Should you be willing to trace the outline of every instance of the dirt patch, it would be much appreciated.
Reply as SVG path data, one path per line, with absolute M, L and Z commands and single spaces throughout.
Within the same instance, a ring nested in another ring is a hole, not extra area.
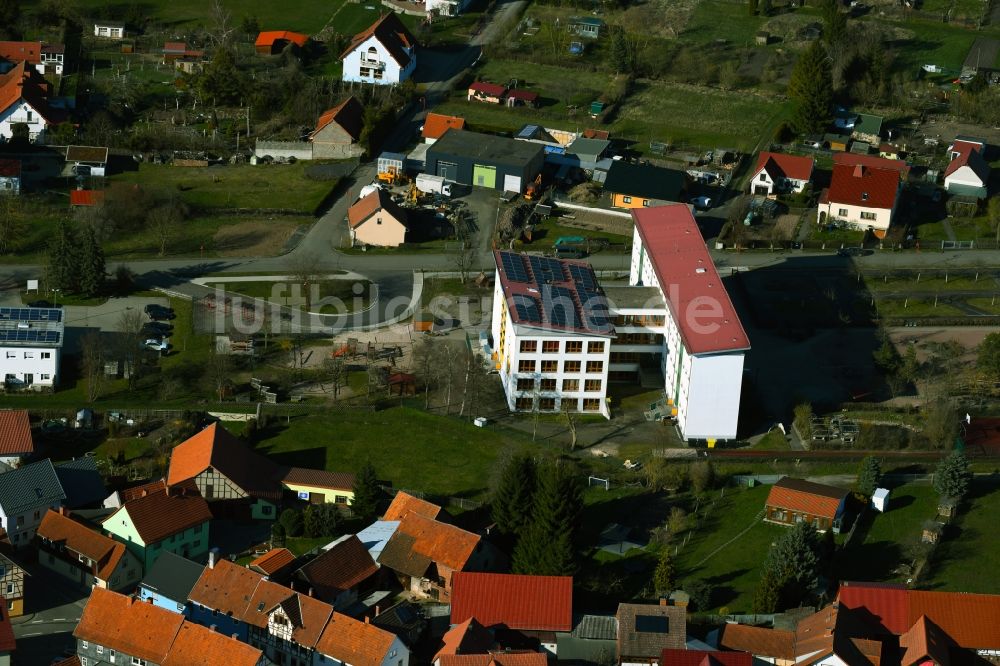
M 632 6 L 623 15 L 621 21 L 627 31 L 659 37 L 675 38 L 684 31 L 695 9 L 699 3 L 695 0 L 652 0 L 652 1 Z
M 794 239 L 795 231 L 799 220 L 799 216 L 794 214 L 786 214 L 778 217 L 775 222 L 775 238 L 782 240 L 790 240 Z
M 631 237 L 633 233 L 634 227 L 631 218 L 591 211 L 585 211 L 574 209 L 569 209 L 557 219 L 557 223 L 562 226 L 578 228 L 585 230 L 602 232 Z
M 262 221 L 244 222 L 220 228 L 213 237 L 214 248 L 219 256 L 272 256 L 280 253 L 288 239 L 302 222 L 290 220 Z
M 942 327 L 929 326 L 925 327 L 901 327 L 888 329 L 888 334 L 901 354 L 911 344 L 916 344 L 917 358 L 921 361 L 926 361 L 929 355 L 926 347 L 927 343 L 941 343 L 953 340 L 961 344 L 968 351 L 956 361 L 960 363 L 973 362 L 976 357 L 976 349 L 986 336 L 992 333 L 1000 332 L 1000 327 L 986 326 L 964 327 Z

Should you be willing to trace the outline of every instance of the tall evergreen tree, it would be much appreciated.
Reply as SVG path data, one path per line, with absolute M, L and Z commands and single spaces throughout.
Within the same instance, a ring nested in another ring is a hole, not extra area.
M 871 497 L 878 485 L 881 475 L 881 466 L 879 460 L 872 456 L 868 456 L 863 459 L 859 470 L 857 482 L 857 491 L 867 497 Z
M 86 226 L 83 232 L 80 247 L 79 280 L 79 291 L 86 296 L 96 296 L 102 289 L 104 284 L 106 268 L 104 253 L 92 227 Z
M 770 571 L 778 583 L 779 607 L 784 608 L 798 606 L 814 588 L 819 577 L 823 556 L 823 545 L 818 532 L 811 523 L 802 522 L 796 524 L 782 534 L 772 547 L 765 564 L 765 570 Z
M 840 11 L 841 4 L 840 0 L 820 0 L 820 7 L 823 19 L 823 40 L 830 45 L 837 44 L 846 37 L 847 25 L 848 18 L 846 13 Z
M 535 461 L 528 454 L 518 454 L 509 459 L 501 472 L 501 476 L 492 498 L 492 517 L 499 531 L 503 534 L 511 536 L 520 535 L 529 524 L 532 512 L 537 475 Z
M 621 73 L 629 71 L 631 67 L 629 51 L 627 40 L 624 29 L 620 26 L 613 26 L 611 33 L 610 46 L 609 52 L 610 64 L 616 73 Z
M 797 132 L 809 134 L 822 132 L 830 122 L 833 102 L 832 91 L 832 76 L 828 56 L 822 43 L 815 41 L 799 56 L 791 76 L 788 88 L 788 96 L 793 101 L 792 123 Z
M 934 488 L 942 498 L 962 499 L 968 491 L 972 476 L 969 461 L 963 453 L 956 450 L 940 462 L 934 474 L 933 482 Z
M 356 476 L 353 491 L 354 495 L 351 507 L 353 513 L 365 522 L 370 522 L 378 515 L 378 506 L 382 491 L 378 480 L 376 470 L 370 461 L 366 461 Z
M 777 611 L 781 589 L 783 582 L 780 578 L 780 574 L 771 566 L 765 566 L 754 592 L 752 603 L 752 612 L 759 614 L 769 614 Z
M 538 489 L 535 494 L 534 510 L 531 524 L 519 540 L 513 554 L 513 569 L 515 573 L 542 575 L 569 575 L 574 572 L 576 548 L 575 538 L 582 507 L 581 485 L 568 464 L 551 463 L 540 469 Z
M 675 568 L 669 551 L 669 547 L 664 546 L 661 550 L 656 569 L 654 571 L 653 582 L 655 591 L 659 595 L 669 594 L 674 589 L 675 583 Z
M 59 225 L 55 236 L 50 243 L 47 260 L 47 267 L 46 271 L 50 289 L 58 289 L 64 291 L 72 291 L 77 287 L 78 267 L 78 248 L 74 233 L 69 221 L 63 220 Z

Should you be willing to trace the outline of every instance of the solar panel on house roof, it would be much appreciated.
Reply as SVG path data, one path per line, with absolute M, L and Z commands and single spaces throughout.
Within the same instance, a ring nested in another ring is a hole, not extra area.
M 578 283 L 578 288 L 588 291 L 596 291 L 597 285 L 593 272 L 586 267 L 574 264 L 570 264 L 568 267 L 572 278 L 574 282 Z
M 519 255 L 508 253 L 502 253 L 501 257 L 503 269 L 509 280 L 517 282 L 531 282 L 523 261 Z
M 60 336 L 60 332 L 56 331 L 49 331 L 34 329 L 11 329 L 9 330 L 0 330 L 0 342 L 26 342 L 55 343 L 59 342 Z
M 30 308 L 0 307 L 0 320 L 25 321 L 46 321 L 57 322 L 61 321 L 62 315 L 62 310 L 53 308 Z
M 517 138 L 522 139 L 528 139 L 532 138 L 539 128 L 538 125 L 529 124 L 522 128 L 520 132 L 518 133 Z
M 533 298 L 523 295 L 514 295 L 513 300 L 516 313 L 520 322 L 541 323 L 542 320 L 537 301 Z
M 539 257 L 533 255 L 529 257 L 530 266 L 536 282 L 542 284 L 549 282 L 561 281 L 565 280 L 565 275 L 560 261 L 551 258 L 543 257 Z

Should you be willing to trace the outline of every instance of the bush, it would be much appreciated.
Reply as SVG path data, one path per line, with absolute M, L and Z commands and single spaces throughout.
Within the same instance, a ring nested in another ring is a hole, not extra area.
M 713 588 L 706 582 L 699 579 L 689 581 L 685 581 L 682 588 L 689 596 L 689 611 L 694 611 L 704 613 L 710 611 L 713 592 Z
M 303 521 L 302 514 L 297 510 L 289 508 L 282 512 L 279 518 L 279 524 L 284 530 L 287 536 L 294 537 L 302 536 L 303 530 Z

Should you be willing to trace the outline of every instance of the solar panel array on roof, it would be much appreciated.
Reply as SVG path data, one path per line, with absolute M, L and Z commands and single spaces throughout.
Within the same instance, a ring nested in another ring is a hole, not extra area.
M 32 321 L 40 321 L 57 322 L 61 321 L 62 315 L 62 309 L 46 308 L 28 308 L 0 307 L 0 320 L 21 321 L 29 322 Z
M 0 330 L 0 342 L 28 342 L 51 343 L 58 343 L 60 339 L 60 332 L 34 329 L 10 329 L 8 330 Z
M 530 124 L 522 128 L 518 134 L 516 138 L 523 139 L 528 139 L 532 138 L 539 128 L 539 126 Z
M 570 274 L 574 282 L 587 291 L 597 292 L 597 284 L 592 270 L 586 267 L 570 263 L 569 268 Z
M 531 255 L 529 258 L 530 267 L 536 282 L 540 284 L 555 282 L 560 282 L 566 279 L 561 262 L 555 259 Z
M 501 253 L 502 268 L 510 281 L 519 282 L 527 283 L 531 281 L 522 259 L 520 255 L 509 253 Z
M 513 298 L 515 310 L 520 321 L 532 323 L 541 323 L 542 320 L 537 301 L 533 298 L 523 295 L 515 295 Z
M 547 319 L 552 325 L 573 328 L 581 328 L 581 322 L 577 310 L 577 305 L 573 297 L 573 292 L 566 287 L 547 285 L 542 286 L 541 290 L 543 307 Z

